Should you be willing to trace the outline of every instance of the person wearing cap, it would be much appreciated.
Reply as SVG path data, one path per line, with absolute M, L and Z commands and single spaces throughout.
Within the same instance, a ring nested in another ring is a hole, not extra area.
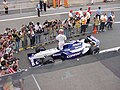
M 89 5 L 87 12 L 91 13 L 89 14 L 91 15 L 92 14 L 91 7 Z
M 80 17 L 80 15 L 78 11 L 75 13 L 75 16 L 78 20 Z
M 67 39 L 65 35 L 64 34 L 64 30 L 62 29 L 59 30 L 59 34 L 60 35 L 56 36 L 56 41 L 57 39 L 59 43 L 58 44 L 58 48 L 61 50 L 63 50 L 63 47 L 66 39 Z
M 89 6 L 87 12 L 86 12 L 87 24 L 91 23 L 90 22 L 90 18 L 92 13 L 90 9 L 92 8 Z
M 69 18 L 72 19 L 73 17 L 73 11 L 71 9 L 69 13 Z
M 91 17 L 89 12 L 87 10 L 86 15 L 87 23 L 85 24 L 89 24 L 90 22 L 90 17 Z

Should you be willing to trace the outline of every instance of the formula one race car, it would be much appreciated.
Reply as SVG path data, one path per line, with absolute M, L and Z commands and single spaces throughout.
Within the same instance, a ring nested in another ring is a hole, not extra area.
M 36 53 L 30 53 L 28 54 L 28 58 L 32 66 L 32 67 L 40 65 L 49 64 L 47 63 L 52 63 L 56 62 L 53 60 L 60 58 L 58 59 L 67 60 L 72 59 L 77 57 L 80 56 L 91 54 L 91 55 L 96 54 L 100 53 L 99 52 L 99 47 L 100 41 L 91 35 L 89 36 L 88 36 L 85 38 L 84 38 L 77 40 L 69 41 L 69 43 L 65 43 L 64 47 L 63 45 L 63 50 L 59 50 L 58 48 L 54 48 L 46 50 L 44 47 L 37 47 L 36 49 Z

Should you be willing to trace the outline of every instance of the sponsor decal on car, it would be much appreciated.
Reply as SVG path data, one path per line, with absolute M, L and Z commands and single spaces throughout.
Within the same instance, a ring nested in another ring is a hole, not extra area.
M 67 58 L 71 58 L 75 56 L 77 56 L 81 54 L 81 52 L 77 52 L 79 53 L 72 54 L 67 56 Z
M 75 47 L 76 46 L 81 46 L 82 48 L 82 43 L 80 42 L 72 45 Z
M 62 54 L 60 53 L 56 53 L 58 54 L 53 54 L 53 56 L 60 56 Z

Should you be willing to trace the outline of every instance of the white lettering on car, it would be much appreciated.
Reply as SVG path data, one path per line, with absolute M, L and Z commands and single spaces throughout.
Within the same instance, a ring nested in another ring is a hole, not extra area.
M 77 56 L 81 54 L 81 52 L 76 53 L 71 55 L 68 55 L 67 58 L 71 58 L 75 56 Z

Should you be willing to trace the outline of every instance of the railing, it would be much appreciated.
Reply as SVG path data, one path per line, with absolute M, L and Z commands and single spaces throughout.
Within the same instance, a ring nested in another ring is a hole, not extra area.
M 35 40 L 34 44 L 37 45 L 43 45 L 51 43 L 56 41 L 55 37 L 58 35 L 58 30 L 60 29 L 56 29 L 54 30 L 50 30 L 46 32 L 40 33 L 35 34 L 35 38 L 34 36 Z M 68 28 L 64 30 L 64 32 L 68 40 L 70 40 L 70 39 L 75 37 L 78 36 L 82 35 L 82 33 L 80 33 L 81 29 L 82 28 Z M 84 33 L 88 34 L 92 34 L 93 30 L 93 25 L 91 24 L 90 23 L 86 29 L 86 32 Z M 27 46 L 24 47 L 27 47 L 29 50 L 30 46 L 30 39 L 28 35 L 27 37 Z M 23 50 L 25 48 L 22 48 L 22 40 L 20 43 L 20 50 Z

